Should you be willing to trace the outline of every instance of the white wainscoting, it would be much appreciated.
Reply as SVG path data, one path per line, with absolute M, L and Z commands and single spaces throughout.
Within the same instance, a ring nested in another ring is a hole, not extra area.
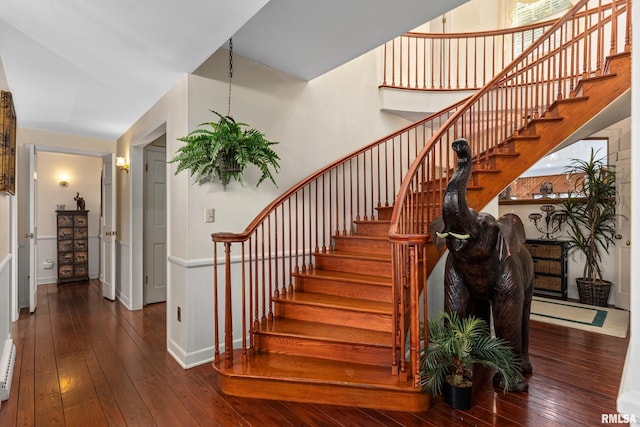
M 8 254 L 4 259 L 0 261 L 0 401 L 8 399 L 10 391 L 13 372 L 13 368 L 16 355 L 15 348 L 11 336 L 11 275 L 12 255 Z
M 39 236 L 37 240 L 38 250 L 37 259 L 37 284 L 48 284 L 57 282 L 57 240 L 56 236 Z M 88 240 L 89 246 L 89 278 L 96 278 L 99 276 L 100 262 L 100 241 L 99 236 L 89 236 Z M 50 259 L 54 262 L 52 268 L 48 269 L 45 268 L 45 260 Z
M 11 311 L 11 264 L 12 254 L 7 254 L 4 259 L 0 261 L 0 343 L 3 343 L 6 339 L 10 337 Z
M 130 248 L 127 242 L 116 240 L 116 273 L 117 277 L 116 284 L 116 297 L 127 309 L 131 310 L 131 293 L 129 256 Z
M 167 346 L 169 352 L 182 367 L 189 368 L 212 361 L 214 356 L 213 337 L 213 259 L 184 260 L 170 255 L 168 277 L 170 278 L 169 291 L 167 295 Z M 181 321 L 177 320 L 177 307 L 181 308 Z
M 167 297 L 167 345 L 168 351 L 184 369 L 213 361 L 214 356 L 213 279 L 213 258 L 188 260 L 169 255 L 168 275 L 170 282 Z M 240 285 L 242 261 L 241 255 L 233 255 L 231 261 L 233 318 L 233 348 L 240 348 L 242 341 L 242 290 Z M 224 331 L 225 327 L 224 298 L 224 288 L 225 260 L 221 256 L 218 260 L 218 284 L 219 318 L 220 352 L 224 352 Z M 177 307 L 181 307 L 182 320 L 177 322 Z M 305 256 L 302 250 L 298 256 Z M 286 254 L 284 260 L 289 260 Z

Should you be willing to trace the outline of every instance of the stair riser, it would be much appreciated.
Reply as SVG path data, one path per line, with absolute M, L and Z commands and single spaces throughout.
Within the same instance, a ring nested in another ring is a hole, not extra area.
M 229 376 L 216 374 L 216 386 L 218 390 L 223 390 L 225 394 L 240 397 L 290 401 L 294 402 L 324 404 L 409 412 L 418 412 L 427 410 L 430 405 L 430 397 L 418 389 L 410 391 L 396 391 L 386 388 L 359 387 L 345 384 L 324 384 L 294 381 L 287 379 L 272 379 Z
M 363 236 L 388 236 L 390 224 L 387 222 L 360 222 L 355 225 L 357 234 Z
M 366 254 L 378 254 L 391 256 L 391 245 L 389 240 L 382 240 L 360 239 L 356 237 L 335 237 L 335 247 L 337 251 L 360 252 Z
M 602 83 L 601 79 L 588 79 L 580 81 L 579 86 L 575 89 L 579 90 L 582 96 L 592 96 L 597 95 L 600 90 Z M 602 80 L 616 78 L 613 76 L 608 76 Z
M 339 343 L 293 337 L 276 336 L 268 334 L 256 334 L 256 345 L 259 351 L 283 354 L 297 356 L 314 357 L 323 359 L 380 366 L 391 366 L 391 348 L 377 347 L 347 343 Z
M 391 265 L 391 260 L 387 261 L 372 260 L 366 259 L 323 256 L 316 256 L 316 268 L 334 271 L 343 271 L 385 277 L 391 277 L 392 272 Z
M 375 331 L 388 332 L 392 332 L 391 315 L 343 310 L 339 308 L 314 306 L 291 303 L 275 302 L 275 313 L 277 317 L 283 317 L 293 319 L 318 322 L 326 324 L 360 328 L 364 328 Z
M 389 303 L 392 301 L 391 294 L 391 290 L 390 286 L 371 285 L 362 283 L 343 282 L 338 280 L 308 278 L 296 277 L 296 290 L 300 291 L 324 294 L 332 295 L 350 298 L 356 298 Z
M 567 114 L 571 114 L 571 111 L 577 109 L 575 108 L 580 108 L 579 102 L 563 102 L 561 101 L 557 103 L 556 110 L 558 116 L 563 117 L 567 116 Z M 583 102 L 587 102 L 587 98 L 578 98 Z M 539 128 L 538 132 L 543 132 L 543 130 Z
M 376 208 L 377 210 L 377 219 L 380 220 L 390 220 L 393 212 L 393 207 L 391 206 L 387 206 L 389 207 L 380 207 Z

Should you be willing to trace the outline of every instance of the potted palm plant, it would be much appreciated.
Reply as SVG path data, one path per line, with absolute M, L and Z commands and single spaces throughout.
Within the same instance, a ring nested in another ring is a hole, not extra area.
M 502 376 L 505 392 L 515 388 L 516 384 L 524 380 L 520 370 L 520 360 L 503 339 L 492 337 L 487 323 L 482 319 L 472 316 L 462 318 L 455 314 L 443 313 L 440 317 L 428 323 L 429 346 L 421 351 L 420 362 L 420 384 L 424 392 L 434 396 L 442 394 L 446 403 L 457 409 L 469 409 L 471 405 L 472 381 L 472 365 L 476 363 L 495 370 Z
M 211 110 L 218 118 L 218 122 L 205 122 L 186 136 L 177 139 L 187 143 L 178 149 L 176 155 L 169 162 L 178 162 L 175 174 L 188 169 L 197 182 L 201 183 L 210 180 L 215 176 L 220 180 L 225 190 L 232 178 L 242 184 L 242 174 L 247 164 L 253 164 L 258 167 L 262 174 L 256 185 L 268 178 L 276 185 L 273 174 L 279 170 L 279 157 L 271 147 L 279 142 L 268 141 L 263 133 L 250 127 L 245 123 L 237 122 L 229 116 L 224 116 L 215 111 Z
M 585 262 L 582 278 L 576 278 L 580 301 L 587 304 L 602 306 L 606 307 L 612 283 L 602 278 L 601 262 L 603 253 L 609 253 L 610 246 L 615 244 L 614 240 L 616 221 L 616 174 L 612 167 L 607 165 L 603 158 L 596 158 L 596 152 L 592 148 L 589 160 L 572 159 L 571 164 L 565 169 L 574 187 L 563 202 L 568 228 L 568 242 L 567 249 L 569 253 L 578 252 L 584 256 Z

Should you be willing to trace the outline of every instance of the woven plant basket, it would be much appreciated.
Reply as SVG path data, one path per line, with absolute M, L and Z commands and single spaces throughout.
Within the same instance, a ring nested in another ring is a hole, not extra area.
M 592 281 L 582 278 L 576 278 L 576 282 L 578 289 L 580 302 L 586 304 L 606 307 L 607 305 L 612 282 L 601 280 Z
M 235 158 L 235 152 L 231 152 L 227 153 L 223 153 L 218 155 L 217 159 L 218 165 L 221 171 L 228 173 L 241 172 L 242 170 L 239 165 Z

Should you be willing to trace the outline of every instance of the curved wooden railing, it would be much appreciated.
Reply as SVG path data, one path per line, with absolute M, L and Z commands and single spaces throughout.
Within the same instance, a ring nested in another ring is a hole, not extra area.
M 332 250 L 332 236 L 353 234 L 353 221 L 375 219 L 376 208 L 392 205 L 401 183 L 414 160 L 430 137 L 462 104 L 464 100 L 350 154 L 312 174 L 276 199 L 260 213 L 242 233 L 217 233 L 212 235 L 214 243 L 214 308 L 215 360 L 219 363 L 220 347 L 219 290 L 217 261 L 219 246 L 224 246 L 225 253 L 224 290 L 225 319 L 224 324 L 224 344 L 226 349 L 233 349 L 233 339 L 240 340 L 244 359 L 248 356 L 248 350 L 253 347 L 253 332 L 261 323 L 273 317 L 272 297 L 285 296 L 293 290 L 291 274 L 312 269 L 313 254 Z M 234 334 L 232 320 L 242 318 L 242 324 Z M 225 365 L 231 366 L 232 351 L 225 351 Z
M 407 338 L 409 342 L 410 364 L 409 371 L 417 378 L 419 343 L 419 310 L 418 297 L 427 273 L 425 266 L 434 260 L 427 260 L 427 252 L 432 250 L 432 245 L 428 246 L 428 226 L 439 212 L 443 193 L 455 166 L 456 158 L 449 146 L 456 138 L 465 137 L 470 143 L 474 157 L 474 169 L 484 169 L 489 160 L 489 153 L 524 127 L 530 119 L 542 116 L 555 100 L 574 96 L 574 90 L 580 78 L 603 75 L 606 56 L 630 50 L 630 0 L 613 2 L 600 1 L 597 7 L 587 10 L 588 0 L 581 0 L 562 18 L 557 21 L 516 59 L 471 97 L 433 135 L 410 168 L 399 190 L 391 220 L 390 237 L 392 242 L 394 298 L 399 309 L 395 316 L 399 336 L 395 341 L 399 347 L 395 354 L 405 354 Z M 485 198 L 471 207 L 480 209 L 497 194 L 484 194 Z M 614 4 L 613 8 L 604 4 Z
M 523 126 L 529 118 L 542 115 L 556 98 L 571 96 L 579 77 L 602 74 L 604 59 L 608 54 L 629 48 L 630 23 L 627 12 L 630 8 L 630 0 L 618 1 L 613 9 L 605 6 L 610 1 L 601 1 L 594 12 L 586 11 L 587 0 L 582 0 L 564 17 L 555 23 L 518 58 L 500 72 L 472 97 L 360 149 L 314 173 L 284 193 L 262 211 L 242 233 L 214 233 L 214 355 L 216 364 L 220 362 L 220 331 L 224 325 L 225 367 L 233 365 L 234 340 L 246 361 L 254 347 L 254 332 L 264 322 L 273 318 L 273 297 L 285 296 L 293 290 L 291 274 L 313 268 L 313 254 L 332 250 L 332 236 L 352 234 L 353 221 L 375 218 L 376 208 L 394 205 L 390 237 L 392 244 L 394 327 L 392 371 L 417 379 L 420 340 L 418 297 L 433 261 L 427 258 L 428 224 L 439 211 L 441 196 L 456 161 L 449 145 L 458 136 L 468 137 L 474 153 L 486 153 L 496 143 L 503 141 Z M 220 289 L 218 259 L 220 247 L 224 248 L 224 289 Z M 488 158 L 486 154 L 479 154 L 476 160 L 480 166 Z M 225 313 L 223 319 L 218 316 L 223 304 Z M 233 319 L 242 323 L 234 331 Z M 407 354 L 407 344 L 411 360 L 399 355 Z
M 437 91 L 476 90 L 482 87 L 554 24 L 556 19 L 524 26 L 499 30 L 463 33 L 429 33 L 409 32 L 386 43 L 383 47 L 382 87 L 424 91 Z M 610 10 L 611 4 L 600 4 L 601 11 L 605 13 Z

